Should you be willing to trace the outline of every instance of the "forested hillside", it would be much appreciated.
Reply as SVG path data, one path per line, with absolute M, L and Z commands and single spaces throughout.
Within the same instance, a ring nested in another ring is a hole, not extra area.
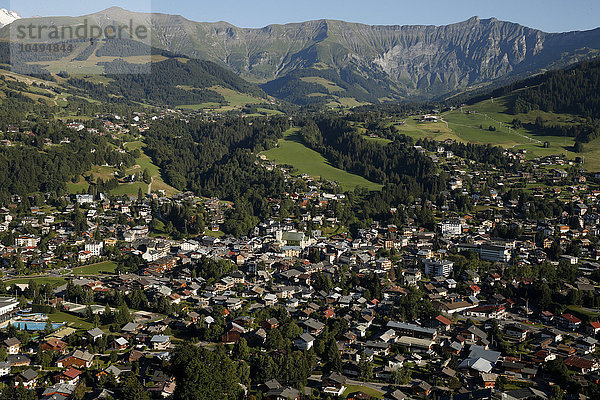
M 50 106 L 44 101 L 36 101 L 24 94 L 28 88 L 26 85 L 3 78 L 0 82 L 0 91 L 3 96 L 0 100 L 0 131 L 4 132 L 2 136 L 4 144 L 0 149 L 0 201 L 5 202 L 12 193 L 23 196 L 36 192 L 48 192 L 63 195 L 66 191 L 66 182 L 88 170 L 93 165 L 120 165 L 127 166 L 133 164 L 133 159 L 130 155 L 116 152 L 106 137 L 92 135 L 86 132 L 75 132 L 67 127 L 65 123 L 59 120 L 54 120 L 53 113 L 57 112 L 57 108 Z M 19 125 L 23 129 L 15 129 Z
M 210 102 L 225 103 L 224 97 L 209 87 L 218 86 L 261 97 L 266 96 L 258 87 L 243 80 L 233 73 L 224 69 L 209 61 L 170 58 L 163 61 L 152 63 L 149 73 L 143 70 L 144 66 L 132 64 L 120 60 L 104 64 L 106 75 L 109 79 L 109 83 L 105 85 L 91 82 L 87 79 L 73 77 L 68 80 L 69 84 L 80 89 L 90 97 L 103 101 L 114 101 L 118 99 L 170 106 Z
M 260 151 L 272 147 L 288 125 L 287 118 L 275 118 L 268 122 L 263 119 L 249 120 L 241 118 L 233 118 L 214 122 L 206 122 L 200 119 L 193 119 L 189 123 L 171 120 L 155 121 L 146 138 L 149 153 L 155 162 L 162 170 L 166 182 L 179 190 L 190 190 L 208 197 L 214 196 L 235 202 L 235 214 L 224 226 L 225 231 L 237 234 L 244 234 L 261 219 L 269 214 L 267 199 L 271 197 L 280 198 L 286 189 L 283 175 L 277 171 L 268 171 L 257 163 L 255 154 Z
M 600 118 L 600 60 L 581 63 L 572 68 L 561 70 L 553 70 L 542 75 L 539 79 L 541 84 L 519 91 L 514 104 L 513 112 L 516 114 L 538 109 L 549 112 L 566 113 L 578 115 L 583 117 L 596 119 Z

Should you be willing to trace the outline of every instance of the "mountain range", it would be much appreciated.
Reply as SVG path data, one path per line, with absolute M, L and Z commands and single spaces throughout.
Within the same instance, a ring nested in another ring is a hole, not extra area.
M 600 29 L 560 33 L 548 33 L 509 22 L 474 17 L 459 23 L 443 26 L 373 26 L 334 20 L 319 20 L 279 25 L 271 25 L 257 29 L 237 27 L 225 22 L 206 23 L 192 21 L 177 15 L 136 13 L 113 7 L 87 16 L 102 26 L 112 22 L 124 23 L 130 20 L 151 26 L 153 47 L 194 58 L 211 61 L 262 87 L 269 95 L 298 104 L 338 101 L 351 98 L 357 102 L 374 102 L 390 100 L 417 100 L 436 99 L 480 86 L 497 85 L 600 55 Z M 44 17 L 44 23 L 79 24 L 82 17 Z

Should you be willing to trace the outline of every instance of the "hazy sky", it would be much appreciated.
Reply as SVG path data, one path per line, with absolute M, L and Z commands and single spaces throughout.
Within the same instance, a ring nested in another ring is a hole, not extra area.
M 226 21 L 241 27 L 260 27 L 274 23 L 296 22 L 322 18 L 335 19 L 372 24 L 397 25 L 423 24 L 442 25 L 462 21 L 476 15 L 482 18 L 494 17 L 550 32 L 593 29 L 600 26 L 600 0 L 434 0 L 430 1 L 416 0 L 367 0 L 363 1 L 349 0 L 300 0 L 294 1 L 278 0 L 248 0 L 244 1 L 224 0 L 125 0 L 117 1 L 95 0 L 55 0 L 51 1 L 33 0 L 0 0 L 0 8 L 14 9 L 24 16 L 43 15 L 81 15 L 95 12 L 115 5 L 134 11 L 150 11 L 181 15 L 194 21 Z

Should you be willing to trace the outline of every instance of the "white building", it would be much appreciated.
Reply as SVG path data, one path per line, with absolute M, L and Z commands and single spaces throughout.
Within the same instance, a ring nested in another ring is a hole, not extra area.
M 453 262 L 446 260 L 428 260 L 424 260 L 425 270 L 425 275 L 437 276 L 441 276 L 448 277 L 453 270 Z
M 182 242 L 180 246 L 182 251 L 194 251 L 198 249 L 199 245 L 197 242 L 191 240 L 187 240 L 187 241 Z
M 89 242 L 84 245 L 84 249 L 85 251 L 89 251 L 93 257 L 97 257 L 101 256 L 103 249 L 104 245 L 104 241 L 96 241 L 92 242 Z
M 10 313 L 15 310 L 18 306 L 19 302 L 14 298 L 9 298 L 3 297 L 5 298 L 0 298 L 0 316 L 2 316 Z
M 510 248 L 503 246 L 486 245 L 482 245 L 479 250 L 480 258 L 484 260 L 495 262 L 509 262 L 511 258 Z
M 463 225 L 462 224 L 460 220 L 454 219 L 456 220 L 448 220 L 444 221 L 440 224 L 441 232 L 443 236 L 457 236 L 462 234 Z
M 10 362 L 6 361 L 4 362 L 0 362 L 0 377 L 6 376 L 10 374 L 11 369 Z
M 89 204 L 93 203 L 94 199 L 93 195 L 87 194 L 80 194 L 76 195 L 76 200 L 80 205 L 83 204 Z
M 30 235 L 26 235 L 22 236 L 19 236 L 16 240 L 15 242 L 17 246 L 22 247 L 35 247 L 39 244 L 40 240 L 40 238 L 36 236 Z
M 278 230 L 276 233 L 276 240 L 285 246 L 294 246 L 303 249 L 311 244 L 315 241 L 305 235 L 304 232 L 290 231 L 286 231 Z

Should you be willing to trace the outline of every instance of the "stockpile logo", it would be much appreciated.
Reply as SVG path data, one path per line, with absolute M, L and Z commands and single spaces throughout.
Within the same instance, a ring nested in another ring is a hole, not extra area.
M 101 12 L 81 17 L 43 17 L 19 19 L 10 24 L 11 67 L 14 72 L 28 74 L 90 75 L 99 74 L 131 74 L 150 73 L 151 65 L 151 22 L 150 14 L 137 14 L 114 8 Z

